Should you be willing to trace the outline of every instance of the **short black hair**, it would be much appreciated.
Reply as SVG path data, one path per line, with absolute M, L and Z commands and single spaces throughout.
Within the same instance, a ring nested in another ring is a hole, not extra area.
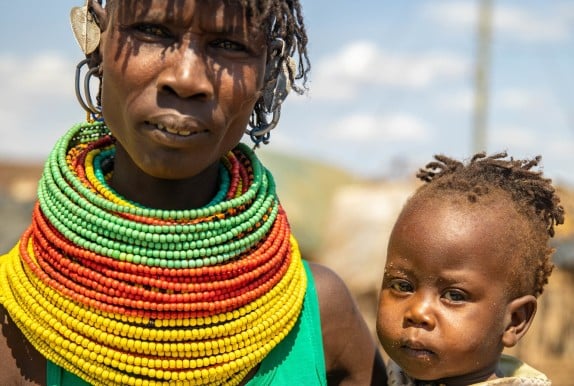
M 541 156 L 524 160 L 508 158 L 506 151 L 488 156 L 483 152 L 474 155 L 467 164 L 443 155 L 435 155 L 435 161 L 429 163 L 418 171 L 417 177 L 427 183 L 420 187 L 417 193 L 425 192 L 432 197 L 444 195 L 444 191 L 457 191 L 466 197 L 469 203 L 479 202 L 480 198 L 498 190 L 506 191 L 514 203 L 517 210 L 529 224 L 529 234 L 519 235 L 525 252 L 519 275 L 524 279 L 518 287 L 529 285 L 533 288 L 523 290 L 537 296 L 541 294 L 553 268 L 551 257 L 555 250 L 548 245 L 549 239 L 555 235 L 554 226 L 564 223 L 564 209 L 550 179 L 544 178 L 541 170 L 534 168 L 540 164 Z

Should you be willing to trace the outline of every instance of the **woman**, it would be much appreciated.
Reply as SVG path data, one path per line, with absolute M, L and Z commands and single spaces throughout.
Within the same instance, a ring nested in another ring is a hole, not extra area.
M 344 283 L 329 269 L 303 261 L 275 192 L 272 175 L 261 165 L 252 150 L 239 142 L 246 129 L 256 146 L 268 142 L 270 130 L 277 124 L 281 104 L 290 88 L 302 91 L 295 81 L 305 83 L 309 67 L 306 50 L 307 41 L 299 1 L 110 0 L 105 5 L 93 0 L 72 10 L 72 27 L 86 58 L 77 68 L 77 95 L 90 116 L 87 123 L 76 125 L 57 143 L 46 164 L 31 225 L 14 249 L 0 258 L 0 311 L 3 323 L 0 344 L 0 384 L 30 385 L 100 384 L 104 385 L 221 384 L 277 385 L 288 384 L 383 384 L 384 370 L 378 350 Z M 94 78 L 100 86 L 94 101 L 91 96 Z

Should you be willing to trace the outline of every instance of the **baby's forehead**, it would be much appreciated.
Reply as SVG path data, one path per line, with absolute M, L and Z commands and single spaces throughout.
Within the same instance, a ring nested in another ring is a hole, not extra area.
M 410 239 L 430 238 L 442 239 L 446 243 L 465 242 L 469 245 L 483 243 L 491 243 L 498 253 L 506 250 L 508 245 L 520 243 L 525 234 L 529 233 L 529 222 L 517 208 L 515 204 L 507 194 L 490 194 L 481 196 L 478 200 L 470 201 L 465 194 L 458 192 L 441 195 L 416 195 L 409 200 L 398 219 L 395 231 L 405 231 Z
M 414 212 L 433 210 L 440 208 L 448 207 L 451 211 L 463 213 L 484 212 L 499 211 L 508 213 L 506 215 L 519 215 L 517 206 L 510 193 L 500 189 L 492 189 L 487 192 L 481 192 L 479 196 L 476 193 L 454 189 L 450 190 L 429 190 L 421 189 L 414 194 L 407 202 L 404 209 L 406 211 L 416 211 Z

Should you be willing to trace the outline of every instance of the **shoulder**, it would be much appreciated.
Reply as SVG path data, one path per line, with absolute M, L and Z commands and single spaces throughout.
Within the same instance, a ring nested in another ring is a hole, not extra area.
M 45 384 L 45 365 L 46 361 L 36 349 L 29 343 L 9 316 L 4 307 L 0 303 L 0 321 L 1 325 L 0 342 L 0 385 L 28 386 Z
M 323 265 L 315 263 L 309 263 L 314 280 L 319 302 L 322 324 L 328 330 L 342 328 L 346 326 L 358 326 L 367 328 L 362 315 L 358 309 L 354 298 L 346 284 L 339 275 L 329 268 Z
M 523 380 L 525 382 L 528 380 L 537 381 L 536 385 L 550 385 L 551 383 L 547 376 L 538 370 L 515 357 L 507 354 L 502 354 L 499 360 L 498 367 L 499 365 L 499 370 L 504 377 Z
M 347 326 L 364 323 L 363 319 L 355 303 L 354 299 L 345 282 L 332 270 L 326 266 L 314 263 L 309 263 L 314 280 L 319 302 L 322 324 L 326 329 L 327 332 L 334 328 L 338 329 Z
M 327 294 L 352 298 L 351 294 L 343 280 L 331 269 L 323 265 L 315 263 L 309 262 L 309 266 L 313 275 L 316 288 L 319 295 L 323 294 Z M 320 305 L 328 305 L 330 298 L 324 298 Z
M 359 384 L 363 385 L 386 384 L 384 365 L 377 345 L 356 305 L 355 301 L 344 281 L 333 271 L 327 267 L 319 264 L 309 263 L 315 283 L 319 303 L 325 360 L 329 383 L 342 384 Z

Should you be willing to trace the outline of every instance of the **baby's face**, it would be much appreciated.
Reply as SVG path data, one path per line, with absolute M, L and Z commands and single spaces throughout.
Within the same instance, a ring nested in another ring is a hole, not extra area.
M 467 384 L 472 380 L 484 380 L 493 375 L 502 349 L 501 336 L 509 322 L 507 286 L 508 256 L 513 248 L 507 221 L 510 212 L 502 205 L 495 209 L 476 204 L 470 207 L 464 203 L 453 204 L 441 199 L 419 200 L 410 203 L 398 219 L 389 242 L 386 266 L 380 297 L 377 325 L 379 338 L 385 350 L 410 376 L 422 380 L 446 379 Z

